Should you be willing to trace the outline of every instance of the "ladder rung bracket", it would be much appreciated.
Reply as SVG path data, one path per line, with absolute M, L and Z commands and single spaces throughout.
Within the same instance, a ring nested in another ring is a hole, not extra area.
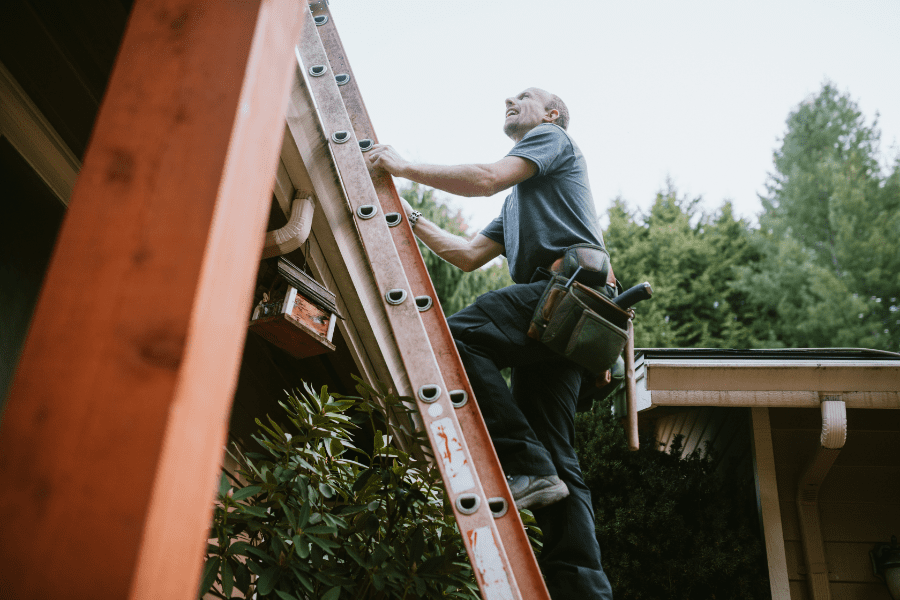
M 417 405 L 454 508 L 456 518 L 480 585 L 485 597 L 520 598 L 513 570 L 506 555 L 495 520 L 488 507 L 487 496 L 473 467 L 475 463 L 464 438 L 439 367 L 415 302 L 410 300 L 387 307 L 386 313 L 413 390 L 434 385 L 444 391 L 433 403 L 417 398 Z M 396 289 L 411 290 L 385 219 L 355 220 L 357 231 L 382 296 Z M 354 132 L 350 143 L 332 143 L 330 149 L 345 189 L 350 211 L 354 213 L 363 205 L 379 205 L 378 198 Z M 308 79 L 307 84 L 317 104 L 324 132 L 329 138 L 335 131 L 352 131 L 353 127 L 336 82 L 327 76 Z M 313 20 L 306 20 L 299 48 L 304 65 L 330 64 L 317 31 L 329 26 L 330 19 L 318 27 Z M 455 500 L 464 494 L 467 501 L 473 493 L 479 498 L 478 506 L 470 515 L 457 509 Z
M 475 399 L 445 318 L 441 310 L 426 310 L 421 315 L 446 384 L 455 394 L 456 415 L 470 448 L 486 494 L 492 499 L 503 499 L 511 505 L 512 499 L 501 467 L 476 401 L 467 402 L 456 392 L 463 392 L 466 398 Z M 327 15 L 329 20 L 317 29 L 333 72 L 350 74 L 350 81 L 338 88 L 347 110 L 356 136 L 360 139 L 378 140 L 364 104 L 359 88 L 326 2 L 310 2 L 313 15 Z M 517 566 L 516 576 L 520 589 L 529 591 L 532 597 L 550 599 L 518 511 L 510 510 L 498 516 L 496 522 L 510 561 Z M 390 230 L 395 246 L 403 264 L 413 293 L 417 296 L 437 297 L 411 228 L 405 218 Z M 386 174 L 374 180 L 374 186 L 384 213 L 404 212 L 391 176 Z

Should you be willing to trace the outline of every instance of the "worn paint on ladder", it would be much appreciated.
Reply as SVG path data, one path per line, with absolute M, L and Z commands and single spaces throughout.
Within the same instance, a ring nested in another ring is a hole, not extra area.
M 438 453 L 444 466 L 444 470 L 449 478 L 449 483 L 453 493 L 457 494 L 474 488 L 475 484 L 467 459 L 451 419 L 447 417 L 433 421 L 430 426 L 434 439 L 434 447 Z
M 481 527 L 467 532 L 470 544 L 474 551 L 475 565 L 480 577 L 485 600 L 513 600 L 514 596 L 506 572 L 503 567 L 499 551 L 489 527 Z

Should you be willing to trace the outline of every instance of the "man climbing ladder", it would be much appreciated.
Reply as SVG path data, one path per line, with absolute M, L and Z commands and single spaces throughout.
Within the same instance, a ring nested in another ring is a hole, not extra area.
M 449 325 L 518 507 L 532 509 L 545 537 L 540 563 L 552 598 L 608 599 L 613 597 L 600 560 L 589 490 L 584 484 L 574 449 L 574 414 L 584 369 L 528 335 L 529 325 L 545 290 L 567 249 L 579 245 L 606 257 L 590 190 L 584 157 L 566 131 L 569 111 L 559 97 L 534 87 L 506 100 L 504 132 L 516 143 L 507 156 L 492 164 L 444 166 L 409 163 L 389 146 L 378 145 L 367 153 L 370 167 L 460 196 L 487 196 L 512 187 L 499 216 L 471 241 L 445 232 L 405 204 L 407 215 L 417 236 L 441 258 L 469 272 L 504 253 L 515 285 L 479 297 L 474 304 L 449 318 Z M 611 297 L 615 295 L 615 280 L 606 258 L 602 269 L 582 273 L 585 282 Z M 512 391 L 508 389 L 499 370 L 512 367 Z

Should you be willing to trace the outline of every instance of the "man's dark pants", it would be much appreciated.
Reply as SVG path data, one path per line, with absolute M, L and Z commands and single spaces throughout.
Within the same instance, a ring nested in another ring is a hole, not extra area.
M 543 549 L 539 562 L 552 597 L 556 600 L 568 599 L 587 600 L 612 598 L 611 588 L 600 563 L 600 550 L 594 534 L 594 517 L 589 490 L 584 483 L 574 448 L 574 418 L 582 370 L 526 335 L 529 322 L 548 281 L 512 286 L 480 296 L 474 304 L 450 317 L 449 325 L 503 468 L 508 475 L 557 475 L 569 486 L 569 498 L 533 512 L 543 534 Z M 512 394 L 500 372 L 505 367 L 512 367 Z

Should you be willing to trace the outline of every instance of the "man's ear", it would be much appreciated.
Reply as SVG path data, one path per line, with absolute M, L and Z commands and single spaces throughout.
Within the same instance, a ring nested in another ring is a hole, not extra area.
M 543 119 L 543 122 L 551 123 L 555 123 L 559 116 L 559 111 L 556 109 L 552 109 L 547 113 Z

